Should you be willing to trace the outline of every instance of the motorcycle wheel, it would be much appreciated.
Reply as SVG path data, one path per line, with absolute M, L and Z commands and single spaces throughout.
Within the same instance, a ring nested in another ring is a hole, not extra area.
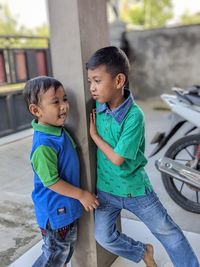
M 164 186 L 170 197 L 180 206 L 184 209 L 191 212 L 200 214 L 200 189 L 193 186 L 188 185 L 188 184 L 173 177 L 166 173 L 162 173 L 162 178 Z M 195 134 L 193 135 L 189 135 L 182 138 L 177 141 L 171 145 L 167 151 L 166 150 L 165 156 L 185 165 L 191 167 L 194 162 L 195 158 L 195 154 L 197 150 L 198 146 L 200 146 L 200 134 Z M 199 161 L 195 167 L 195 169 L 200 171 L 200 163 Z

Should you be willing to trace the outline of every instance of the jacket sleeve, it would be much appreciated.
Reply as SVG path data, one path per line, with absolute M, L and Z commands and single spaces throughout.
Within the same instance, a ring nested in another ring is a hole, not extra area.
M 37 148 L 34 152 L 31 159 L 32 166 L 34 170 L 40 179 L 43 184 L 43 185 L 47 187 L 52 185 L 58 181 L 60 179 L 57 166 L 58 162 L 57 155 L 54 149 L 48 146 L 42 145 L 41 145 L 37 147 Z

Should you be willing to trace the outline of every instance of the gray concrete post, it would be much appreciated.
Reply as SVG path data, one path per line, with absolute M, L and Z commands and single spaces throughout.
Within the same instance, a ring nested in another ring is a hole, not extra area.
M 103 46 L 109 45 L 108 30 L 106 14 L 106 0 L 48 0 L 50 31 L 50 40 L 52 63 L 53 73 L 54 77 L 60 80 L 66 88 L 71 108 L 67 124 L 74 136 L 80 150 L 82 187 L 94 192 L 95 188 L 95 167 L 96 163 L 94 146 L 92 143 L 88 133 L 89 123 L 89 113 L 92 107 L 92 103 L 88 89 L 85 67 L 85 63 L 94 51 Z M 93 213 L 87 213 L 85 212 L 79 223 L 78 239 L 78 243 L 74 254 L 72 263 L 73 267 L 109 267 L 114 260 L 115 256 L 107 252 L 97 245 L 94 239 L 93 233 L 94 225 L 94 220 Z

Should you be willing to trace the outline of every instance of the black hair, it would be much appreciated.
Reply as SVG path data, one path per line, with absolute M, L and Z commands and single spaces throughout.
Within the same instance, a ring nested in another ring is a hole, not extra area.
M 109 46 L 100 49 L 95 52 L 90 58 L 86 64 L 86 69 L 89 70 L 93 70 L 102 65 L 105 65 L 106 67 L 107 72 L 111 74 L 114 77 L 120 73 L 124 74 L 126 78 L 126 80 L 125 84 L 129 83 L 128 82 L 129 68 L 129 61 L 125 53 L 119 48 L 113 46 Z
M 63 87 L 62 83 L 55 79 L 55 78 L 47 76 L 38 76 L 27 81 L 24 88 L 23 93 L 24 98 L 28 108 L 30 104 L 34 104 L 38 105 L 40 101 L 40 98 L 41 94 L 46 92 L 52 87 L 53 87 L 55 91 L 60 87 L 62 86 Z

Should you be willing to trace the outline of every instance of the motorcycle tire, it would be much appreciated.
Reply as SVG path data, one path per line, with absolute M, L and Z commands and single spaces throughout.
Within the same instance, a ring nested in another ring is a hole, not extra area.
M 162 180 L 165 188 L 171 198 L 181 207 L 186 210 L 191 212 L 200 214 L 200 198 L 199 200 L 200 189 L 192 187 L 185 183 L 176 179 L 168 174 L 164 173 L 162 173 Z M 186 153 L 184 154 L 184 158 L 187 154 L 189 160 L 185 159 L 187 165 L 189 161 L 190 163 L 193 155 L 192 154 L 191 149 L 194 150 L 194 148 L 200 145 L 200 135 L 198 134 L 192 134 L 194 135 L 189 135 L 182 138 L 177 141 L 171 145 L 165 154 L 165 157 L 167 157 L 177 161 L 180 162 L 180 159 L 178 159 L 178 154 L 180 158 L 180 153 Z M 183 193 L 183 189 L 185 185 L 185 193 Z M 198 169 L 200 172 L 200 169 L 198 165 Z M 189 195 L 186 195 L 186 191 L 187 193 Z M 196 201 L 194 200 L 195 198 L 196 196 Z M 188 191 L 191 189 L 191 192 Z

